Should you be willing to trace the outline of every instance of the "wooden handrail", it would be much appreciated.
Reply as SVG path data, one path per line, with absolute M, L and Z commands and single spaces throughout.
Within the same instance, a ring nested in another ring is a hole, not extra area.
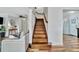
M 48 23 L 47 19 L 46 18 L 45 13 L 42 14 L 44 14 L 45 22 Z

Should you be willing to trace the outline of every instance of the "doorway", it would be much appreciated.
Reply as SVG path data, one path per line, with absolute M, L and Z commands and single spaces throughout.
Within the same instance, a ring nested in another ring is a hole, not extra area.
M 64 31 L 63 29 L 64 41 L 64 46 L 67 48 L 77 48 L 78 46 L 78 42 L 77 33 L 77 29 L 79 26 L 79 11 L 77 10 L 63 10 L 63 14 L 64 26 L 63 27 Z

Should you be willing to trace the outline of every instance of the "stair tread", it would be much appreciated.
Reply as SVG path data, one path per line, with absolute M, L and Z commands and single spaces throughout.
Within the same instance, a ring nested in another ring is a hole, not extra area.
M 35 39 L 35 38 L 42 39 L 47 37 L 32 37 Z
M 40 35 L 47 34 L 44 32 L 35 32 L 34 34 L 38 35 L 39 34 Z
M 32 45 L 32 48 L 41 49 L 50 49 L 52 47 L 48 45 Z
M 41 49 L 48 49 L 52 47 L 49 46 L 32 46 L 32 48 L 36 48 Z M 40 47 L 41 47 L 42 48 L 40 48 Z
M 36 26 L 36 28 L 40 28 L 38 27 L 43 28 L 44 28 L 44 26 Z
M 33 38 L 33 40 L 47 40 L 47 38 Z
M 38 36 L 34 37 L 36 36 L 32 37 L 35 39 L 46 39 L 46 37 L 36 37 Z
M 43 31 L 35 31 L 35 33 L 46 33 Z
M 37 34 L 39 35 L 34 34 L 34 36 L 41 37 L 46 37 L 46 35 L 42 34 L 41 35 Z
M 48 44 L 48 42 L 33 42 L 33 44 Z
M 39 28 L 35 29 L 37 31 L 45 31 L 45 29 L 37 29 Z
M 42 39 L 38 38 L 34 38 L 33 41 L 36 41 L 34 40 L 39 41 L 47 41 L 47 39 L 45 38 L 40 38 Z
M 35 24 L 38 25 L 43 25 L 45 24 L 39 23 Z
M 37 49 L 31 48 L 33 49 L 29 49 L 29 52 L 48 52 L 51 51 L 47 49 L 43 50 Z
M 49 46 L 51 45 L 45 44 L 32 44 L 32 46 Z
M 38 41 L 39 43 L 44 42 L 42 43 L 46 42 L 47 44 L 47 41 L 45 40 L 42 41 L 38 40 L 33 41 L 35 40 L 32 41 L 37 43 Z
M 31 49 L 34 49 L 45 50 L 49 50 L 51 48 L 49 47 L 45 47 L 37 48 L 39 47 L 35 48 L 35 47 Z

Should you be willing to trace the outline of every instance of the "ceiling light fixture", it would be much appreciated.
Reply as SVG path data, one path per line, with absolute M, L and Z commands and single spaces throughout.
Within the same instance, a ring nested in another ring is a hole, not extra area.
M 75 13 L 75 11 L 68 11 L 68 13 Z

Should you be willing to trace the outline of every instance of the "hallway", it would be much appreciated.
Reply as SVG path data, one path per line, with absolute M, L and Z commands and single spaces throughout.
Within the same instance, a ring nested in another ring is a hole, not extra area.
M 48 45 L 47 36 L 44 23 L 43 19 L 37 19 L 36 22 L 33 36 L 33 39 L 30 51 L 49 51 L 51 47 L 52 46 Z

